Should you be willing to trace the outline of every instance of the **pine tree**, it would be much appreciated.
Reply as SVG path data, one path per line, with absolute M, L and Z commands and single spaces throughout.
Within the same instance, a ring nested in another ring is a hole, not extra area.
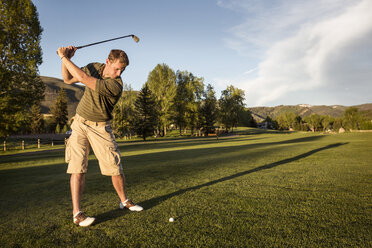
M 42 29 L 39 22 L 36 8 L 30 0 L 19 0 L 15 1 L 9 0 L 2 0 L 0 3 L 0 96 L 0 136 L 8 135 L 22 129 L 21 125 L 25 125 L 24 119 L 28 111 L 33 104 L 38 104 L 43 99 L 45 87 L 38 75 L 38 67 L 42 62 L 42 54 L 40 44 Z
M 202 117 L 203 129 L 204 130 L 206 135 L 213 132 L 214 128 L 214 125 L 217 121 L 218 111 L 217 100 L 215 94 L 215 92 L 210 84 L 208 84 L 206 90 L 203 94 L 203 100 L 200 111 L 201 117 Z
M 56 100 L 50 111 L 53 116 L 53 122 L 56 127 L 59 123 L 60 128 L 67 124 L 68 119 L 67 100 L 67 96 L 63 88 L 62 87 L 58 93 Z
M 153 135 L 156 128 L 158 120 L 157 119 L 158 114 L 157 113 L 155 98 L 152 93 L 147 84 L 145 84 L 142 88 L 139 94 L 135 103 L 136 110 L 135 121 L 135 128 L 137 135 L 140 135 L 145 141 L 147 137 Z
M 30 122 L 31 133 L 35 134 L 40 133 L 41 133 L 44 127 L 44 123 L 43 116 L 41 113 L 41 109 L 39 105 L 34 104 L 31 108 L 30 111 L 30 118 L 31 124 Z

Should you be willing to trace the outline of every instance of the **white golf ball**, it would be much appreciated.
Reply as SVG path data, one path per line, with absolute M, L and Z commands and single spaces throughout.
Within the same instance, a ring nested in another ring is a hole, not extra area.
M 174 222 L 174 218 L 170 217 L 172 218 L 169 218 L 169 222 Z

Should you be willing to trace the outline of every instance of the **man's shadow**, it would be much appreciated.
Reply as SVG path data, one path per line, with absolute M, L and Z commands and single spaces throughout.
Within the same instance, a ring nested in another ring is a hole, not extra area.
M 308 157 L 316 153 L 324 150 L 334 148 L 347 144 L 349 143 L 335 143 L 316 149 L 310 151 L 296 156 L 295 157 L 282 160 L 272 163 L 261 166 L 245 171 L 241 172 L 212 181 L 199 185 L 183 189 L 161 196 L 156 197 L 139 203 L 139 205 L 143 206 L 145 210 L 150 209 L 169 199 L 173 197 L 178 196 L 190 191 L 196 190 L 233 179 L 253 173 L 272 168 L 292 162 L 299 160 L 303 158 Z M 103 213 L 97 216 L 97 224 L 117 218 L 129 213 L 129 211 L 124 211 L 119 209 L 115 209 L 110 211 Z

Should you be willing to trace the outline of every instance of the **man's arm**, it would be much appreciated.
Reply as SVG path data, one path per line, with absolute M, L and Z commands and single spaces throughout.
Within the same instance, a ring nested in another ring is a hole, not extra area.
M 60 57 L 62 61 L 62 76 L 65 83 L 70 84 L 78 82 L 85 84 L 85 85 L 93 90 L 95 90 L 96 86 L 96 78 L 92 77 L 88 75 L 82 70 L 73 63 L 70 59 L 74 54 L 76 48 L 72 47 L 66 48 L 67 47 L 62 47 L 57 50 L 57 52 Z

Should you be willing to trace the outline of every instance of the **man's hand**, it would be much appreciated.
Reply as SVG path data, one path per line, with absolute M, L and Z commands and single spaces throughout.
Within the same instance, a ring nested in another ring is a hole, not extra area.
M 58 48 L 57 52 L 58 56 L 62 59 L 64 57 L 68 58 L 69 59 L 73 57 L 77 48 L 73 46 L 68 46 L 70 47 L 62 47 Z
M 77 49 L 77 48 L 73 46 L 69 46 L 68 48 L 68 52 L 67 57 L 70 59 L 74 56 L 75 52 Z

